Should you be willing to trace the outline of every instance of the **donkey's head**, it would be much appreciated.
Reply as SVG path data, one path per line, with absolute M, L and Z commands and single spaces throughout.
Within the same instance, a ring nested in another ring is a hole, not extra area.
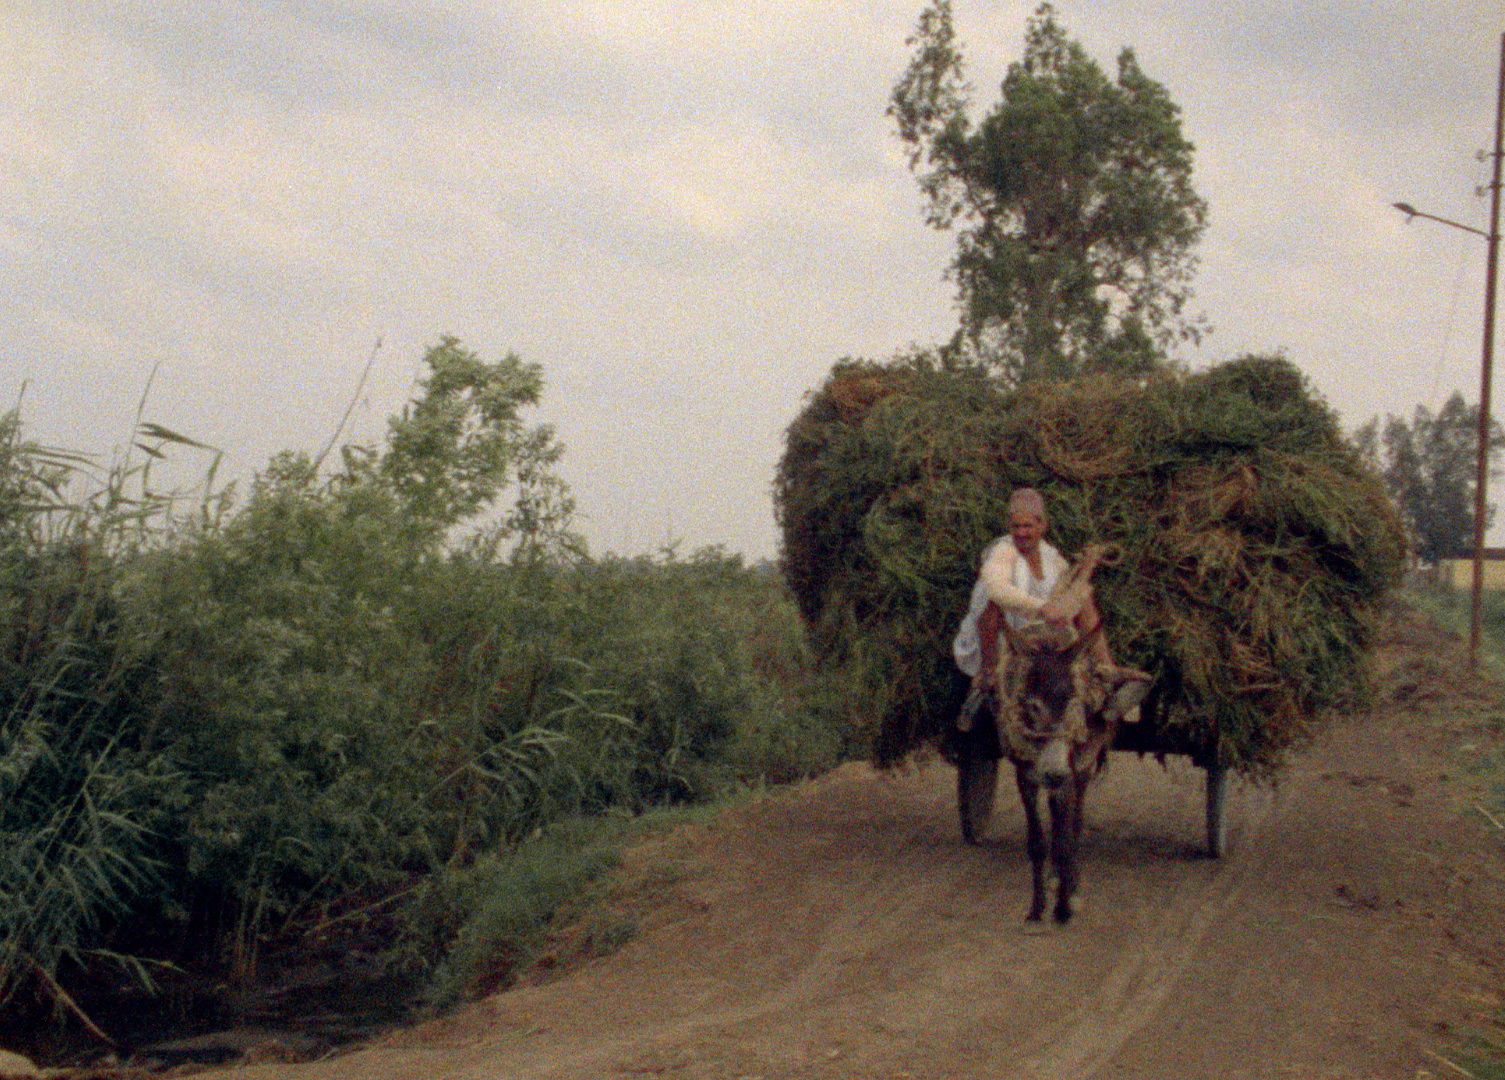
M 1087 738 L 1089 732 L 1122 718 L 1141 703 L 1151 683 L 1145 673 L 1112 666 L 1096 669 L 1091 679 L 1079 679 L 1075 667 L 1078 656 L 1090 645 L 1091 634 L 1083 638 L 1049 631 L 1020 635 L 1015 643 L 1025 661 L 1021 693 L 1022 719 L 1030 737 L 1042 746 L 1032 770 L 1037 781 L 1051 788 L 1059 785 L 1071 775 L 1073 744 Z
M 1025 666 L 1021 697 L 1022 719 L 1031 737 L 1044 744 L 1033 769 L 1037 780 L 1050 788 L 1059 785 L 1070 776 L 1070 754 L 1074 738 L 1085 729 L 1087 704 L 1082 698 L 1072 669 L 1085 640 L 1065 642 L 1054 635 L 1046 634 L 1021 641 Z

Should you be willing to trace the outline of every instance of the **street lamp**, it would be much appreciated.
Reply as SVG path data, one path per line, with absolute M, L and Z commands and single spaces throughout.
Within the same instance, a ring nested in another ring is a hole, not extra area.
M 1410 219 L 1418 217 L 1439 222 L 1487 238 L 1491 236 L 1489 232 L 1449 219 L 1419 211 L 1409 204 L 1404 202 L 1396 202 L 1391 205 L 1407 215 L 1408 223 Z
M 1445 218 L 1419 211 L 1405 201 L 1391 204 L 1406 215 L 1408 222 L 1417 216 L 1485 237 L 1488 244 L 1483 329 L 1474 526 L 1469 666 L 1477 667 L 1482 621 L 1483 560 L 1490 429 L 1490 398 L 1492 378 L 1495 297 L 1499 241 L 1499 222 L 1501 187 L 1502 129 L 1505 124 L 1505 34 L 1502 34 L 1491 192 L 1490 228 L 1488 232 Z

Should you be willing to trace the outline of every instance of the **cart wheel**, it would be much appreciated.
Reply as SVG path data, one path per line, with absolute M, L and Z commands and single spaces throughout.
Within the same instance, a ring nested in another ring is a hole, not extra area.
M 1226 798 L 1228 783 L 1228 771 L 1225 765 L 1214 763 L 1206 767 L 1206 829 L 1208 853 L 1211 858 L 1220 858 L 1225 854 L 1227 846 Z
M 992 817 L 997 783 L 998 760 L 971 752 L 964 752 L 958 761 L 957 784 L 958 809 L 962 835 L 965 842 L 974 845 L 978 844 Z

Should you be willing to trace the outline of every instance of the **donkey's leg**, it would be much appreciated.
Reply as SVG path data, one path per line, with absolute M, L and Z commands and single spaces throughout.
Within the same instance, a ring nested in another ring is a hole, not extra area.
M 1031 906 L 1027 917 L 1028 921 L 1037 922 L 1041 920 L 1046 906 L 1046 868 L 1047 848 L 1040 813 L 1038 794 L 1038 785 L 1032 777 L 1032 766 L 1015 762 L 1016 781 L 1025 813 L 1027 829 L 1027 849 L 1032 867 L 1033 894 Z
M 1079 851 L 1081 834 L 1083 829 L 1084 809 L 1086 791 L 1095 774 L 1095 772 L 1076 774 L 1073 779 L 1073 785 L 1075 789 L 1075 796 L 1073 802 L 1072 823 L 1073 849 L 1074 853 Z
M 1080 805 L 1079 790 L 1075 781 L 1070 780 L 1051 790 L 1049 798 L 1051 817 L 1051 861 L 1058 878 L 1056 902 L 1053 913 L 1054 920 L 1061 925 L 1067 923 L 1073 915 L 1072 900 L 1077 888 L 1077 842 L 1080 819 Z

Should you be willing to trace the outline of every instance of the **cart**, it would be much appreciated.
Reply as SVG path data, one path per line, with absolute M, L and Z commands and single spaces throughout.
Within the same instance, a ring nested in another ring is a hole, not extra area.
M 1142 708 L 1142 718 L 1138 723 L 1117 725 L 1112 749 L 1159 756 L 1184 755 L 1205 772 L 1205 821 L 1207 854 L 1212 858 L 1221 858 L 1227 850 L 1226 802 L 1229 767 L 1220 761 L 1216 736 L 1199 742 L 1182 728 L 1168 728 L 1164 723 L 1163 701 L 1153 692 Z M 957 766 L 957 799 L 962 836 L 967 843 L 976 844 L 992 817 L 997 789 L 999 765 L 1004 756 L 991 710 L 983 710 L 971 731 L 952 733 L 945 751 Z

